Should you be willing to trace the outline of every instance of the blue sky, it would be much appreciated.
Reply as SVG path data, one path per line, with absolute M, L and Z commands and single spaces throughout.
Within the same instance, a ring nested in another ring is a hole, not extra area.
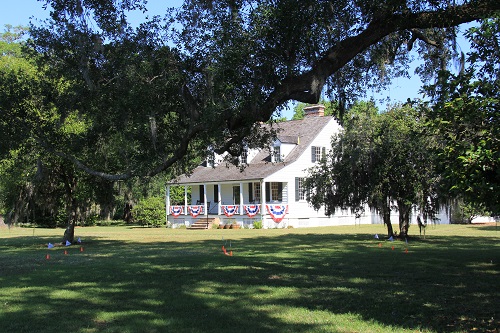
M 19 25 L 29 25 L 30 18 L 43 19 L 48 18 L 49 12 L 42 9 L 43 2 L 35 0 L 12 0 L 7 1 L 2 1 L 2 10 L 0 10 L 0 25 L 3 32 L 4 24 L 10 24 L 14 26 Z M 372 97 L 377 100 L 388 98 L 392 102 L 398 102 L 405 101 L 409 98 L 422 97 L 418 94 L 421 84 L 420 79 L 415 74 L 411 79 L 401 78 L 393 80 L 392 85 L 386 90 L 379 93 L 367 92 L 367 99 Z M 166 7 L 180 6 L 182 0 L 173 0 L 168 1 L 162 0 L 148 0 L 149 15 L 159 14 L 164 13 Z M 138 13 L 137 16 L 128 16 L 133 20 L 140 20 L 141 14 Z M 287 111 L 283 115 L 290 119 L 293 114 L 291 111 Z M 385 102 L 379 102 L 378 104 L 381 109 L 385 109 Z

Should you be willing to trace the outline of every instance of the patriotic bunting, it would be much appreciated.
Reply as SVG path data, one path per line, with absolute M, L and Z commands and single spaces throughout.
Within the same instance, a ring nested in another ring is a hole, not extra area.
M 170 209 L 171 214 L 175 217 L 177 217 L 182 214 L 184 210 L 183 207 L 184 206 L 171 206 Z
M 195 218 L 200 214 L 203 212 L 203 205 L 191 205 L 193 206 L 189 206 L 189 210 L 192 217 Z
M 273 204 L 275 205 L 266 205 L 266 207 L 274 222 L 279 223 L 282 221 L 288 211 L 288 205 L 279 205 Z
M 227 217 L 233 216 L 234 214 L 238 214 L 239 210 L 239 205 L 221 205 L 221 207 L 224 213 Z
M 260 205 L 244 205 L 244 209 L 245 209 L 247 215 L 251 218 L 258 214 L 260 211 Z

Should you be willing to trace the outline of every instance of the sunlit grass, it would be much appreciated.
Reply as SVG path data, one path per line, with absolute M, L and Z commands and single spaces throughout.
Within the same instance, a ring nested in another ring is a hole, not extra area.
M 405 241 L 390 242 L 382 239 L 386 230 L 380 225 L 302 229 L 250 230 L 217 230 L 197 231 L 161 228 L 121 227 L 99 227 L 77 228 L 76 236 L 81 238 L 83 244 L 49 249 L 46 244 L 60 242 L 63 233 L 62 229 L 0 228 L 0 326 L 2 332 L 235 332 L 447 332 L 492 331 L 499 327 L 498 299 L 500 295 L 498 286 L 500 253 L 499 234 L 495 225 L 482 226 L 450 225 L 428 226 L 425 236 L 414 236 Z M 232 257 L 223 254 L 222 245 L 234 252 Z

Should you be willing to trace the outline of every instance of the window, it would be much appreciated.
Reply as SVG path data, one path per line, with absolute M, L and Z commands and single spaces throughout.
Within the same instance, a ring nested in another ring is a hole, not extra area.
M 248 164 L 248 148 L 246 147 L 244 147 L 240 156 L 240 163 L 243 164 Z
M 248 189 L 249 191 L 249 202 L 251 203 L 255 203 L 255 202 L 259 203 L 261 200 L 261 186 L 259 182 L 255 182 L 253 183 L 249 183 Z
M 267 182 L 265 183 L 266 187 L 266 202 L 271 202 L 275 201 L 279 202 L 283 201 L 283 183 L 279 182 Z
M 272 162 L 281 162 L 282 160 L 281 155 L 281 151 L 280 146 L 275 146 L 273 147 L 272 158 Z
M 260 202 L 261 198 L 261 184 L 257 182 L 255 182 L 254 184 L 253 182 L 253 187 L 254 201 L 256 202 Z
M 297 177 L 295 179 L 295 194 L 296 192 L 295 201 L 307 200 L 306 199 L 306 190 L 304 186 L 305 180 L 305 178 L 301 178 Z
M 325 147 L 316 146 L 312 146 L 311 149 L 311 161 L 314 162 L 312 163 L 321 161 L 322 159 L 326 157 L 326 151 Z
M 215 167 L 215 155 L 212 153 L 210 153 L 207 158 L 207 167 Z
M 235 205 L 239 205 L 240 203 L 240 186 L 233 186 L 233 204 Z

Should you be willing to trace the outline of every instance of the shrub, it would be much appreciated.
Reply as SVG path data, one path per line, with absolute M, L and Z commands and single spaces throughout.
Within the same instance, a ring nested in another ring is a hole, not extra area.
M 89 214 L 88 216 L 84 218 L 82 222 L 79 224 L 82 226 L 96 226 L 99 220 L 99 215 L 97 214 Z
M 263 227 L 263 223 L 260 219 L 259 221 L 254 221 L 253 223 L 253 227 L 256 229 L 262 229 Z
M 142 224 L 151 225 L 155 227 L 161 226 L 165 224 L 165 209 L 164 204 L 163 197 L 150 197 L 140 200 L 138 203 L 133 209 L 133 212 L 136 220 Z

